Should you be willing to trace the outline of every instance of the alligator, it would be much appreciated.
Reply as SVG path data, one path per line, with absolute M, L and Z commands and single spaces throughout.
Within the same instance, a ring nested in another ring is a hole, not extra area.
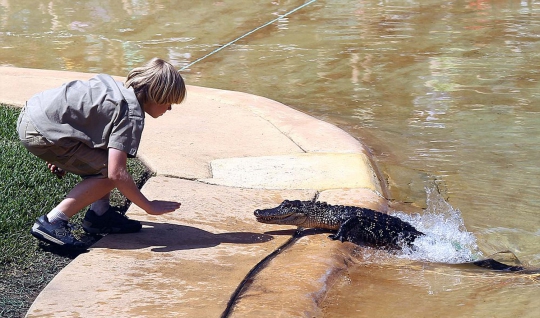
M 347 241 L 359 245 L 365 245 L 385 249 L 400 249 L 406 246 L 412 246 L 415 239 L 426 234 L 419 231 L 409 223 L 390 215 L 370 209 L 361 207 L 337 205 L 331 205 L 324 202 L 315 201 L 285 200 L 278 207 L 267 209 L 256 209 L 254 214 L 258 222 L 270 224 L 293 225 L 304 228 L 316 228 L 336 231 L 335 235 L 331 234 L 329 238 L 343 242 Z M 489 269 L 507 271 L 520 271 L 525 269 L 521 266 L 507 265 L 490 258 L 470 262 L 470 264 Z
M 370 209 L 351 206 L 332 205 L 322 202 L 293 200 L 295 201 L 284 200 L 277 208 L 254 211 L 258 222 L 265 223 L 291 225 L 308 228 L 319 228 L 338 231 L 329 237 L 332 239 L 351 242 L 357 244 L 363 244 L 381 248 L 398 249 L 404 245 L 411 245 L 416 238 L 424 234 L 416 229 L 410 224 L 396 217 Z

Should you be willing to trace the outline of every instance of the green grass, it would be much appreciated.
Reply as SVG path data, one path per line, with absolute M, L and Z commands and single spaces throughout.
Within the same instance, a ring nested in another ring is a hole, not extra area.
M 0 104 L 0 270 L 0 317 L 23 317 L 37 295 L 50 280 L 78 254 L 71 252 L 63 252 L 40 243 L 30 235 L 29 230 L 37 217 L 47 213 L 64 198 L 67 192 L 81 180 L 77 175 L 67 174 L 61 181 L 52 175 L 42 160 L 32 155 L 20 144 L 16 131 L 16 122 L 21 109 Z M 140 188 L 150 176 L 145 166 L 137 160 L 128 160 L 128 168 Z M 129 202 L 116 190 L 111 197 L 111 203 L 123 211 L 127 210 Z M 79 213 L 71 222 L 78 224 L 84 213 Z

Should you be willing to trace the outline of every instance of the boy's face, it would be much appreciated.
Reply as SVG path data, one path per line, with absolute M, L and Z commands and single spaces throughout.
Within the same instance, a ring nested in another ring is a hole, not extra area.
M 147 102 L 143 107 L 145 112 L 149 115 L 154 118 L 156 118 L 164 114 L 167 110 L 171 110 L 172 109 L 171 104 L 158 104 L 154 102 Z

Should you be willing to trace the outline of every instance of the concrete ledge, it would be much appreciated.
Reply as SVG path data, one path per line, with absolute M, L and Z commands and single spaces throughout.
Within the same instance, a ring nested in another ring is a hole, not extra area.
M 210 92 L 201 93 L 207 89 L 188 86 L 188 98 L 181 105 L 173 105 L 173 111 L 167 113 L 158 119 L 154 119 L 147 116 L 145 120 L 145 129 L 138 156 L 157 174 L 191 179 L 212 177 L 210 166 L 210 162 L 217 159 L 233 157 L 255 157 L 269 155 L 279 155 L 304 152 L 291 139 L 276 130 L 274 126 L 266 120 L 255 114 L 248 108 L 212 100 Z
M 150 216 L 135 206 L 129 207 L 128 216 L 143 221 L 144 227 L 140 233 L 107 236 L 61 271 L 40 294 L 28 312 L 27 317 L 168 317 L 172 316 L 213 317 L 221 315 L 232 293 L 253 266 L 276 249 L 292 235 L 294 228 L 256 223 L 252 210 L 276 206 L 285 199 L 311 200 L 319 193 L 319 200 L 331 203 L 364 206 L 382 211 L 386 211 L 385 189 L 378 180 L 376 171 L 364 146 L 341 129 L 266 98 L 243 93 L 188 86 L 188 99 L 158 120 L 147 118 L 139 155 L 158 175 L 144 185 L 143 192 L 151 199 L 177 200 L 183 203 L 180 211 L 162 216 Z M 233 316 L 248 317 L 305 316 L 319 314 L 318 304 L 334 280 L 350 263 L 351 245 L 328 240 L 325 233 L 304 237 L 276 258 L 256 276 L 233 310 Z M 33 94 L 71 80 L 91 78 L 93 74 L 0 67 L 0 102 L 22 106 Z
M 214 101 L 242 107 L 250 109 L 251 111 L 275 126 L 275 128 L 295 142 L 304 152 L 352 153 L 367 153 L 366 148 L 356 139 L 339 128 L 335 126 L 298 111 L 276 101 L 263 97 L 241 92 L 221 90 L 208 88 L 194 87 L 193 91 L 197 93 L 204 91 Z
M 318 233 L 307 229 L 306 236 L 302 237 L 293 245 L 269 263 L 266 268 L 254 277 L 248 289 L 241 296 L 232 313 L 231 317 L 317 317 L 322 314 L 319 304 L 323 301 L 328 291 L 335 283 L 354 262 L 352 256 L 358 248 L 355 244 L 329 240 L 328 233 Z M 387 208 L 386 200 L 376 193 L 368 189 L 336 189 L 320 192 L 319 200 L 334 204 L 339 204 L 363 206 L 385 212 Z
M 94 245 L 90 251 L 79 256 L 60 272 L 39 295 L 30 309 L 27 317 L 220 317 L 235 289 L 252 267 L 286 241 L 291 234 L 290 227 L 265 225 L 257 223 L 253 216 L 253 210 L 261 206 L 268 206 L 289 197 L 308 199 L 313 197 L 314 191 L 297 191 L 242 189 L 203 184 L 198 182 L 158 176 L 149 180 L 143 189 L 143 194 L 156 199 L 170 199 L 184 202 L 178 212 L 160 216 L 149 215 L 134 205 L 129 210 L 127 215 L 143 222 L 145 228 L 139 233 L 107 236 Z
M 145 136 L 153 136 L 142 140 L 139 155 L 142 160 L 157 174 L 193 179 L 202 179 L 215 178 L 212 174 L 216 169 L 209 164 L 218 160 L 237 157 L 241 158 L 309 153 L 362 154 L 365 159 L 363 165 L 371 166 L 368 153 L 362 144 L 339 128 L 319 120 L 272 100 L 244 93 L 207 88 L 188 86 L 188 96 L 186 101 L 180 105 L 173 106 L 174 111 L 156 120 L 147 117 L 145 127 Z M 171 161 L 171 152 L 175 155 Z
M 292 247 L 286 250 L 255 277 L 246 292 L 244 292 L 232 311 L 232 317 L 318 317 L 322 314 L 319 305 L 325 297 L 327 292 L 353 261 L 351 256 L 356 245 L 332 241 L 327 238 L 328 234 L 315 234 L 300 238 Z
M 322 313 L 319 305 L 324 299 L 328 291 L 344 273 L 348 267 L 355 265 L 352 257 L 358 248 L 355 244 L 333 241 L 328 238 L 328 233 L 320 233 L 308 230 L 306 235 L 300 238 L 297 242 L 271 261 L 266 267 L 253 278 L 249 286 L 241 295 L 232 312 L 230 317 L 319 317 Z M 388 209 L 387 201 L 379 194 L 369 189 L 332 189 L 320 193 L 317 199 L 333 204 L 355 205 L 383 211 Z M 274 205 L 267 205 L 260 208 L 268 208 Z
M 272 189 L 312 189 L 321 190 L 347 188 L 366 188 L 378 193 L 382 191 L 376 176 L 370 167 L 368 158 L 362 153 L 351 154 L 343 153 L 307 153 L 278 156 L 219 159 L 211 162 L 213 178 L 209 179 L 201 179 L 201 181 L 209 183 L 237 187 Z

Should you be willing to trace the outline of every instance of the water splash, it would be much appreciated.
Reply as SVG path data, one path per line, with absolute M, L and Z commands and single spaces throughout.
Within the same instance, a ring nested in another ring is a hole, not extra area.
M 472 261 L 482 258 L 482 254 L 478 248 L 475 236 L 466 230 L 460 211 L 446 202 L 436 188 L 426 188 L 427 200 L 427 208 L 423 214 L 414 214 L 412 215 L 401 212 L 394 212 L 393 215 L 411 224 L 426 235 L 416 239 L 411 247 L 404 247 L 402 252 L 397 254 L 398 257 L 412 260 L 445 263 L 460 263 Z

